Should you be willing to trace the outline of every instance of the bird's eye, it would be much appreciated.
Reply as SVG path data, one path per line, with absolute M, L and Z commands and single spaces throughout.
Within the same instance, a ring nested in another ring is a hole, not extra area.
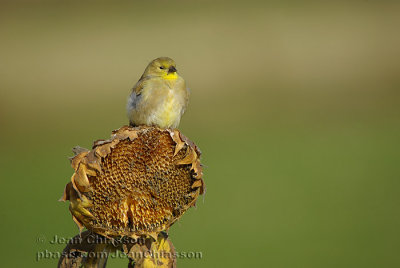
M 165 67 L 161 66 L 160 65 L 159 69 L 165 69 Z

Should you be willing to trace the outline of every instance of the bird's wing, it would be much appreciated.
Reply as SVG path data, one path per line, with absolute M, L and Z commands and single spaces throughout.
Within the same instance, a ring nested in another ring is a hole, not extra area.
M 145 85 L 150 78 L 151 77 L 141 77 L 139 80 L 132 89 L 131 92 L 128 104 L 128 111 L 130 107 L 131 108 L 135 108 L 137 103 L 139 102 L 143 89 L 145 86 Z
M 143 88 L 145 84 L 149 78 L 147 77 L 141 77 L 139 80 L 132 89 L 132 93 L 135 93 L 137 97 L 138 96 L 142 93 Z

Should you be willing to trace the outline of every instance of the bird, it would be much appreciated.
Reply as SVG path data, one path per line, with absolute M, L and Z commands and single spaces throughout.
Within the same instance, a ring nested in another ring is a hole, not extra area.
M 181 117 L 185 111 L 189 100 L 189 92 L 186 86 L 185 80 L 177 73 L 176 65 L 175 61 L 168 57 L 160 57 L 151 61 L 138 81 L 133 88 L 128 98 L 127 107 L 127 115 L 129 119 L 130 126 L 152 126 L 164 129 L 176 129 L 180 123 Z

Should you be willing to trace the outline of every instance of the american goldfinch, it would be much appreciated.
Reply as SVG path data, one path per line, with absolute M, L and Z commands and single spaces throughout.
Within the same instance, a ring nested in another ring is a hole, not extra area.
M 160 57 L 150 62 L 139 80 L 133 88 L 128 100 L 127 107 L 127 114 L 131 125 L 136 126 L 143 125 L 160 127 L 161 128 L 177 128 L 181 118 L 187 106 L 189 97 L 189 93 L 186 87 L 184 79 L 178 75 L 175 62 L 171 59 L 167 57 Z

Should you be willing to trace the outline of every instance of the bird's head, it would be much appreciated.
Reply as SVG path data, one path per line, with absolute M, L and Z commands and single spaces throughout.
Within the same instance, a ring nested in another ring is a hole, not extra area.
M 171 58 L 165 57 L 160 57 L 150 62 L 145 71 L 143 75 L 144 76 L 158 76 L 164 78 L 164 79 L 173 80 L 177 79 L 178 75 L 177 76 L 176 63 Z

